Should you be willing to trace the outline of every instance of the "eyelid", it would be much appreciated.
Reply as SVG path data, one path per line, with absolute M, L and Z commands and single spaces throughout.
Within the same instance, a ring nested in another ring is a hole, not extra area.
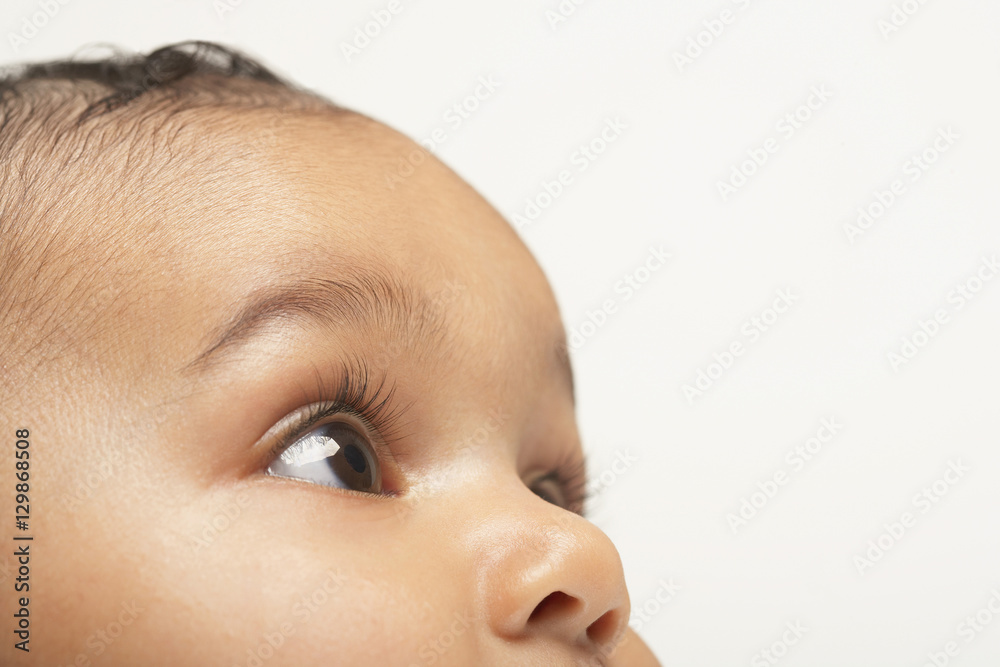
M 255 449 L 265 449 L 254 467 L 259 473 L 265 473 L 274 460 L 312 430 L 330 421 L 341 421 L 354 427 L 369 444 L 382 469 L 385 488 L 398 492 L 402 481 L 395 454 L 389 444 L 397 437 L 397 422 L 409 406 L 394 402 L 395 384 L 387 384 L 384 372 L 376 381 L 372 381 L 367 365 L 361 360 L 353 358 L 334 367 L 333 372 L 324 373 L 313 365 L 314 392 L 302 396 L 304 403 L 310 396 L 318 399 L 288 414 L 276 423 L 263 435 Z M 328 381 L 329 376 L 335 378 L 332 383 Z
M 339 367 L 340 380 L 332 385 L 327 384 L 319 368 L 313 367 L 316 386 L 315 396 L 327 397 L 300 408 L 281 419 L 265 433 L 260 443 L 271 441 L 263 460 L 255 467 L 263 474 L 276 458 L 315 428 L 336 417 L 353 425 L 367 440 L 382 469 L 383 495 L 398 495 L 405 491 L 405 481 L 390 443 L 397 437 L 397 422 L 410 406 L 394 404 L 395 384 L 387 389 L 384 374 L 378 384 L 370 383 L 368 369 L 365 362 L 356 359 Z M 586 457 L 581 453 L 569 452 L 551 469 L 539 471 L 531 486 L 543 479 L 556 481 L 566 502 L 564 509 L 586 518 L 585 506 L 590 492 L 586 470 Z M 372 497 L 379 494 L 352 493 Z M 337 491 L 352 491 L 346 488 Z
M 335 401 L 324 400 L 309 405 L 293 413 L 279 424 L 285 423 L 273 437 L 275 441 L 267 453 L 269 461 L 280 456 L 299 440 L 316 427 L 322 424 L 325 419 L 339 415 L 350 415 L 362 423 L 362 430 L 367 437 L 369 431 L 374 430 L 363 415 L 358 414 L 355 409 Z
M 570 455 L 559 461 L 554 468 L 536 471 L 533 475 L 529 476 L 526 485 L 530 488 L 544 481 L 550 481 L 556 484 L 566 505 L 556 505 L 583 517 L 587 518 L 586 505 L 591 495 L 591 487 L 587 473 L 587 464 L 586 455 L 580 455 Z
M 392 449 L 366 415 L 362 414 L 355 407 L 334 401 L 325 400 L 308 405 L 292 414 L 287 424 L 280 428 L 274 436 L 275 442 L 269 449 L 260 471 L 266 471 L 273 461 L 278 458 L 311 432 L 329 423 L 345 423 L 358 431 L 370 445 L 373 454 L 378 460 L 384 487 L 398 488 L 398 468 Z

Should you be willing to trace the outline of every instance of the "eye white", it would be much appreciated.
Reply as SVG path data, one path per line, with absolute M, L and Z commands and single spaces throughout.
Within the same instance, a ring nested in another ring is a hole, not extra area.
M 297 479 L 331 487 L 348 489 L 376 494 L 381 493 L 381 465 L 375 448 L 362 430 L 348 423 L 336 421 L 320 425 L 298 439 L 271 462 L 267 469 L 269 475 Z
M 328 436 L 322 436 L 317 433 L 307 436 L 284 451 L 280 457 L 281 461 L 290 467 L 299 467 L 307 464 L 321 461 L 328 457 L 335 455 L 342 447 L 334 439 Z

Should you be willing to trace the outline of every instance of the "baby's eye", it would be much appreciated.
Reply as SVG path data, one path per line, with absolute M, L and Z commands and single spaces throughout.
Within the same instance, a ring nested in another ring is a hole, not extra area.
M 587 498 L 586 481 L 583 467 L 570 467 L 560 468 L 534 480 L 529 486 L 530 490 L 544 500 L 557 506 L 572 512 L 583 515 L 585 502 Z
M 561 486 L 558 477 L 556 473 L 550 473 L 533 482 L 530 486 L 530 490 L 543 499 L 555 505 L 566 508 L 567 504 L 564 491 Z
M 381 469 L 375 448 L 359 430 L 347 423 L 334 421 L 313 428 L 281 453 L 267 468 L 267 474 L 276 476 L 300 479 L 327 486 L 375 494 L 382 493 Z

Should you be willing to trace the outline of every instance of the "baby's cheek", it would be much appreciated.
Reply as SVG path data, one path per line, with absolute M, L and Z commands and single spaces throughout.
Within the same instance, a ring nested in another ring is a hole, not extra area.
M 176 527 L 160 532 L 163 540 L 171 543 L 152 568 L 161 590 L 147 643 L 174 642 L 173 654 L 205 655 L 206 664 L 243 665 L 290 665 L 371 664 L 374 656 L 380 664 L 475 664 L 473 612 L 460 606 L 471 603 L 471 594 L 460 595 L 461 576 L 436 558 L 429 545 L 408 543 L 403 521 L 383 516 L 385 509 L 369 499 L 341 496 L 308 484 L 265 482 L 236 491 L 221 492 L 178 513 Z
M 468 574 L 442 556 L 438 537 L 412 534 L 398 508 L 304 484 L 255 479 L 219 490 L 165 482 L 141 504 L 119 502 L 113 511 L 99 500 L 77 512 L 75 524 L 62 525 L 53 544 L 60 556 L 48 563 L 39 560 L 39 570 L 51 573 L 50 595 L 40 597 L 39 609 L 48 609 L 48 664 L 170 665 L 199 664 L 242 666 L 373 664 L 428 665 L 477 665 L 477 633 Z

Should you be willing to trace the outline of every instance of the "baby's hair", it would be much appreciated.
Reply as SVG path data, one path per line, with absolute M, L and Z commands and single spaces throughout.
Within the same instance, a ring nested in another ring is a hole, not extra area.
M 0 79 L 0 103 L 4 112 L 14 112 L 14 103 L 22 103 L 30 82 L 49 80 L 80 83 L 90 81 L 104 86 L 110 93 L 91 103 L 76 120 L 78 126 L 91 117 L 115 110 L 157 88 L 171 92 L 176 102 L 179 91 L 175 85 L 185 78 L 206 75 L 263 82 L 275 86 L 268 92 L 281 94 L 294 88 L 255 60 L 233 49 L 209 42 L 191 41 L 162 47 L 147 54 L 127 54 L 115 51 L 111 57 L 98 60 L 65 60 L 17 65 L 9 68 Z M 228 88 L 221 87 L 213 91 L 220 101 L 246 103 L 246 99 Z
M 0 401 L 37 367 L 82 346 L 108 327 L 128 290 L 128 276 L 120 273 L 119 255 L 157 251 L 158 227 L 198 223 L 169 208 L 171 198 L 190 197 L 191 191 L 211 191 L 217 199 L 193 202 L 193 206 L 238 206 L 232 200 L 252 198 L 255 193 L 240 193 L 239 177 L 256 170 L 273 139 L 275 124 L 289 113 L 311 115 L 350 113 L 318 94 L 293 85 L 243 53 L 211 42 L 187 41 L 162 47 L 144 55 L 115 52 L 101 59 L 70 59 L 0 68 L 0 382 Z M 211 136 L 242 128 L 241 119 L 253 116 L 258 129 L 270 122 L 270 143 L 252 135 L 222 143 Z

